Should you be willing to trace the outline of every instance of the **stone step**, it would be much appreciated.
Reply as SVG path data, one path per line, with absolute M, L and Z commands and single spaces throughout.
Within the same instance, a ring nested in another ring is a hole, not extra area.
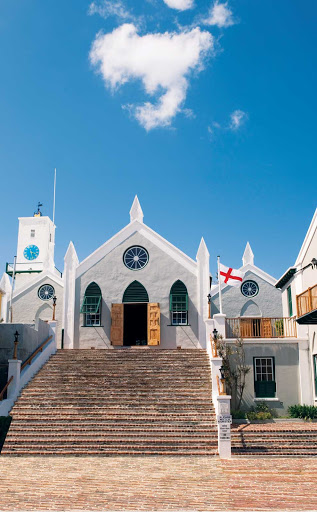
M 203 456 L 209 457 L 218 455 L 216 449 L 197 449 L 192 447 L 188 450 L 178 447 L 174 449 L 170 448 L 165 450 L 154 448 L 156 449 L 147 449 L 143 447 L 141 449 L 122 447 L 115 449 L 111 448 L 100 451 L 99 449 L 93 450 L 90 448 L 85 450 L 81 449 L 69 449 L 52 450 L 25 448 L 17 449 L 13 450 L 9 448 L 4 447 L 1 453 L 4 456 L 8 455 L 11 456 L 92 456 L 96 455 L 101 456 L 143 456 Z

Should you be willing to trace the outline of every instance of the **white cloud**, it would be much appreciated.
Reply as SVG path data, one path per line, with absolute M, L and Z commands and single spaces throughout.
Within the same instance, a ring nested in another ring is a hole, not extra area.
M 140 79 L 147 94 L 152 95 L 160 95 L 156 103 L 146 102 L 142 105 L 129 105 L 129 110 L 146 130 L 170 125 L 173 119 L 182 109 L 186 96 L 189 83 L 189 75 L 194 71 L 202 71 L 204 59 L 213 47 L 213 38 L 211 34 L 198 28 L 178 33 L 157 33 L 140 36 L 134 24 L 124 24 L 108 34 L 99 33 L 94 41 L 90 54 L 91 61 L 103 78 L 106 86 L 114 91 L 127 82 Z
M 168 7 L 182 11 L 193 8 L 194 4 L 194 0 L 163 0 Z
M 89 7 L 88 14 L 91 15 L 98 14 L 105 19 L 112 16 L 116 17 L 122 20 L 133 20 L 134 16 L 129 12 L 121 0 L 96 0 L 91 3 Z
M 230 127 L 232 130 L 236 130 L 245 122 L 247 118 L 247 114 L 241 110 L 239 110 L 237 109 L 232 112 L 230 116 Z
M 204 19 L 203 22 L 204 24 L 212 26 L 217 26 L 220 28 L 225 28 L 235 24 L 235 22 L 233 18 L 233 14 L 231 10 L 228 6 L 228 2 L 224 3 L 220 3 L 216 0 L 210 10 L 208 18 Z

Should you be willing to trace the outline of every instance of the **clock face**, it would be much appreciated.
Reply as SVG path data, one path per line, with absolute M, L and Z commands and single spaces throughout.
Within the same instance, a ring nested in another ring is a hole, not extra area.
M 28 260 L 35 260 L 39 255 L 39 248 L 35 245 L 30 245 L 25 248 L 23 253 L 24 257 Z

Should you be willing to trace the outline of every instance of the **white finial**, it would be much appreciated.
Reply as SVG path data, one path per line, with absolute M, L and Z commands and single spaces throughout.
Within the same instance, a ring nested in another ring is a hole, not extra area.
M 137 220 L 142 223 L 143 223 L 143 219 L 144 215 L 139 201 L 137 195 L 136 195 L 133 202 L 130 212 L 130 222 L 134 222 L 132 221 Z
M 201 240 L 196 257 L 196 260 L 200 260 L 202 261 L 209 257 L 209 252 L 207 248 L 206 244 L 203 237 L 202 236 Z
M 254 255 L 253 253 L 250 245 L 249 242 L 247 242 L 244 253 L 242 258 L 243 266 L 248 265 L 246 264 L 254 265 Z
M 72 240 L 69 244 L 69 245 L 64 258 L 65 263 L 74 263 L 75 267 L 77 267 L 79 263 L 78 257 L 74 246 Z

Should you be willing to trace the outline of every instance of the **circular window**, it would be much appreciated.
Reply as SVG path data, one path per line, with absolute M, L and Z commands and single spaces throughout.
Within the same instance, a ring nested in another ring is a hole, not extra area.
M 55 293 L 54 287 L 48 284 L 44 284 L 46 285 L 41 286 L 38 291 L 38 295 L 41 300 L 48 300 L 52 299 Z
M 149 260 L 149 256 L 147 250 L 142 247 L 138 246 L 134 246 L 128 249 L 127 249 L 123 256 L 123 260 L 126 267 L 132 270 L 140 270 L 146 266 Z
M 253 281 L 249 280 L 247 281 L 245 281 L 241 286 L 241 290 L 242 294 L 246 297 L 253 297 L 257 295 L 259 291 L 259 288 L 257 283 Z

